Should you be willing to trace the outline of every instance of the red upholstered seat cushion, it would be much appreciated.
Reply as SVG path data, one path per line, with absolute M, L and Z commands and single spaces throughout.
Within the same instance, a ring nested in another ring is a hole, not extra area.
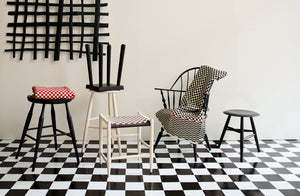
M 67 87 L 66 86 L 62 87 L 46 87 L 34 86 L 32 87 L 33 93 L 32 97 L 39 99 L 74 99 L 75 97 L 75 93 Z

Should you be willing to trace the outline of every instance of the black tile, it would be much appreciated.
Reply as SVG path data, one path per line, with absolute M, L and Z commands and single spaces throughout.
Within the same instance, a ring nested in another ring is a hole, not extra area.
M 206 168 L 203 163 L 189 163 L 189 167 L 192 168 Z
M 126 169 L 118 169 L 112 168 L 110 173 L 112 174 L 110 175 L 125 175 L 126 171 Z
M 208 169 L 209 173 L 212 174 L 226 174 L 226 172 L 222 169 Z
M 171 163 L 157 163 L 157 167 L 160 169 L 166 168 L 170 169 L 168 168 L 173 168 L 173 164 Z
M 40 175 L 34 174 L 23 174 L 19 179 L 19 181 L 35 181 L 39 176 Z
M 92 161 L 92 163 L 96 162 L 97 158 L 98 157 L 92 158 L 88 157 L 87 159 L 87 157 L 83 157 L 83 159 L 82 157 L 80 162 L 83 163 L 84 162 L 91 163 Z
M 41 153 L 40 157 L 52 157 L 56 154 L 54 153 L 48 153 L 42 152 L 44 153 Z
M 293 196 L 300 195 L 300 192 L 296 190 L 292 189 L 293 190 L 280 190 L 281 193 L 286 196 Z
M 215 158 L 200 158 L 203 163 L 215 163 L 216 162 Z
M 174 163 L 186 163 L 186 162 L 185 158 L 171 158 L 171 162 Z
M 236 182 L 249 181 L 249 179 L 244 175 L 229 175 L 229 176 L 232 180 Z
M 288 169 L 284 168 L 272 168 L 272 170 L 278 174 L 292 174 Z
M 62 163 L 66 161 L 67 158 L 53 157 L 50 162 L 62 162 Z
M 42 174 L 58 174 L 60 170 L 60 168 L 45 168 L 42 172 Z
M 126 176 L 126 180 L 124 181 L 129 182 L 143 182 L 143 176 L 131 175 L 130 176 Z
M 22 174 L 28 169 L 26 168 L 13 168 L 7 173 L 10 174 Z
M 238 188 L 234 183 L 230 182 L 217 182 L 217 183 L 221 189 L 238 189 Z
M 19 189 L 21 190 L 17 189 L 13 189 L 13 190 L 8 191 L 6 195 L 7 196 L 22 196 L 26 194 L 28 190 L 23 190 Z
M 72 175 L 66 175 L 60 174 L 56 176 L 55 181 L 72 181 L 72 180 L 74 176 L 75 175 L 70 174 Z
M 180 196 L 185 196 L 184 192 L 179 190 L 175 190 L 177 191 L 165 191 L 165 195 L 168 196 L 175 196 L 173 195 Z
M 37 181 L 35 181 L 31 187 L 30 189 L 49 189 L 52 183 L 52 182 Z
M 65 196 L 67 191 L 68 190 L 48 190 L 47 195 L 45 196 Z
M 144 184 L 145 190 L 163 190 L 163 188 L 162 183 L 155 183 L 145 182 Z
M 107 182 L 107 186 L 106 189 L 109 190 L 125 190 L 125 183 L 123 182 Z
M 130 169 L 134 168 L 139 169 L 139 168 L 143 168 L 142 165 L 142 163 L 127 163 L 127 167 L 125 168 L 130 168 Z
M 92 175 L 91 181 L 107 181 L 108 176 L 106 175 Z
M 195 176 L 199 183 L 200 182 L 210 182 L 214 181 L 213 177 L 210 175 L 197 175 Z
M 151 174 L 150 169 L 143 169 L 143 175 L 159 175 L 159 170 L 157 169 L 153 169 Z
M 93 174 L 94 169 L 92 168 L 78 168 L 76 172 L 76 174 Z
M 294 181 L 289 181 L 290 184 L 294 187 L 298 189 L 300 189 L 300 182 Z
M 85 195 L 88 196 L 96 196 L 94 195 L 101 196 L 105 196 L 105 190 L 87 190 Z
M 269 181 L 284 181 L 284 179 L 277 174 L 273 174 L 269 175 L 262 175 Z
M 12 167 L 17 163 L 15 162 L 2 162 L 0 165 L 0 167 Z
M 178 175 L 168 175 L 166 176 L 159 176 L 161 177 L 161 181 L 164 182 L 179 182 L 179 180 L 177 176 Z
M 138 196 L 145 196 L 145 192 L 143 191 L 126 191 L 125 194 L 127 196 L 133 196 L 131 195 Z
M 88 185 L 88 182 L 83 182 L 75 181 L 77 182 L 73 181 L 72 181 L 70 185 L 69 189 L 87 189 Z
M 206 196 L 224 196 L 223 192 L 220 190 L 205 190 L 203 191 L 205 195 Z
M 264 194 L 259 190 L 242 190 L 243 193 L 248 196 L 264 196 Z
M 193 171 L 192 173 L 191 169 L 175 169 L 178 176 L 179 175 L 193 175 Z
M 275 188 L 271 183 L 267 182 L 253 182 L 253 183 L 257 188 L 262 189 L 275 189 Z
M 0 185 L 0 189 L 10 189 L 15 183 L 15 181 L 1 181 Z
M 183 190 L 200 190 L 201 189 L 199 183 L 181 183 Z

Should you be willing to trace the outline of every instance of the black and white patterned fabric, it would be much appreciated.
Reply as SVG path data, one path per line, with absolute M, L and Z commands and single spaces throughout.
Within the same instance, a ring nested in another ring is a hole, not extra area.
M 214 80 L 218 80 L 226 76 L 228 72 L 218 70 L 208 66 L 204 65 L 200 67 L 200 68 L 191 84 L 182 99 L 179 107 L 173 110 L 169 109 L 165 109 L 159 110 L 156 114 L 156 116 L 161 123 L 166 132 L 171 135 L 181 140 L 185 140 L 191 143 L 197 144 L 199 140 L 203 140 L 205 133 L 205 112 L 203 107 L 205 99 L 205 95 L 209 92 Z
M 125 116 L 111 117 L 107 117 L 107 121 L 108 119 L 111 123 L 111 128 L 117 128 L 128 127 L 145 126 L 150 126 L 150 119 L 142 115 L 135 115 L 131 116 Z

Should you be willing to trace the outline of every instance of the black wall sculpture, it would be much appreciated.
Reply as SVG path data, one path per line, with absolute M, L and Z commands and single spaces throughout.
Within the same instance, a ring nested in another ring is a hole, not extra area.
M 79 58 L 81 58 L 83 53 L 86 53 L 83 46 L 86 44 L 93 44 L 93 60 L 97 60 L 99 37 L 109 36 L 109 33 L 105 32 L 99 32 L 108 27 L 108 23 L 101 23 L 100 18 L 104 16 L 108 16 L 108 13 L 102 11 L 102 7 L 107 7 L 108 3 L 101 3 L 101 0 L 8 0 L 7 5 L 16 7 L 14 11 L 9 11 L 8 14 L 14 18 L 12 23 L 8 23 L 8 27 L 13 30 L 5 35 L 11 39 L 6 41 L 11 44 L 12 48 L 4 50 L 7 52 L 12 52 L 14 58 L 16 58 L 16 53 L 20 54 L 19 58 L 22 60 L 25 51 L 29 51 L 33 53 L 33 59 L 36 60 L 38 51 L 43 51 L 45 59 L 49 57 L 49 52 L 54 52 L 54 60 L 56 61 L 60 59 L 60 52 L 68 52 L 72 61 L 74 53 L 79 53 Z

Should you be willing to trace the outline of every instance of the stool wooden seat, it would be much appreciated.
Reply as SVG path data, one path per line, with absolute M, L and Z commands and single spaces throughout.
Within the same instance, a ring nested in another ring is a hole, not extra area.
M 26 120 L 21 138 L 17 153 L 16 154 L 16 159 L 19 156 L 22 145 L 24 142 L 26 136 L 36 141 L 35 148 L 35 150 L 33 160 L 32 171 L 34 171 L 38 152 L 39 144 L 42 137 L 54 137 L 55 144 L 55 148 L 57 151 L 57 136 L 61 136 L 63 135 L 71 137 L 72 139 L 73 144 L 77 161 L 78 165 L 79 163 L 79 158 L 76 143 L 75 133 L 71 116 L 68 106 L 68 102 L 72 101 L 72 99 L 41 99 L 35 98 L 31 95 L 30 94 L 27 98 L 32 104 L 28 114 Z M 67 120 L 70 132 L 68 133 L 65 132 L 58 129 L 57 130 L 56 123 L 56 117 L 54 107 L 55 104 L 65 104 L 66 112 L 67 116 Z M 29 127 L 33 112 L 34 106 L 36 104 L 42 104 L 42 108 L 41 113 L 39 117 L 38 127 L 30 128 Z M 43 126 L 44 118 L 45 105 L 47 105 L 48 104 L 52 105 L 51 106 L 51 115 L 52 125 L 49 125 Z M 50 128 L 51 126 L 53 130 L 53 134 L 46 135 L 42 135 L 42 129 L 45 128 Z M 35 130 L 36 129 L 37 130 L 37 134 L 36 138 L 32 137 L 26 133 L 31 130 Z
M 259 153 L 260 151 L 260 149 L 257 134 L 253 119 L 253 117 L 259 116 L 259 113 L 252 111 L 248 110 L 235 109 L 231 110 L 227 110 L 223 112 L 224 114 L 228 115 L 224 128 L 222 132 L 218 147 L 219 149 L 221 145 L 224 137 L 227 130 L 230 131 L 232 131 L 240 133 L 240 162 L 243 162 L 243 148 L 244 140 L 246 140 L 252 137 L 256 138 L 255 139 L 257 150 Z M 240 127 L 239 129 L 228 126 L 231 118 L 231 116 L 238 117 L 240 117 Z M 244 129 L 244 117 L 249 117 L 252 129 L 253 130 Z M 248 135 L 249 136 L 244 137 L 244 132 L 252 132 L 252 134 Z
M 102 157 L 106 161 L 107 165 L 107 171 L 109 177 L 110 175 L 111 160 L 121 159 L 134 158 L 149 157 L 150 167 L 150 171 L 152 174 L 153 156 L 153 143 L 154 127 L 154 123 L 153 119 L 150 119 L 140 113 L 137 115 L 129 116 L 107 117 L 100 113 L 99 120 L 99 151 L 100 165 L 102 162 Z M 111 157 L 111 141 L 112 137 L 111 130 L 113 128 L 127 128 L 129 127 L 138 127 L 137 134 L 122 134 L 122 135 L 118 133 L 115 137 L 121 137 L 136 136 L 138 144 L 137 147 L 137 154 L 131 155 L 122 155 Z M 150 134 L 149 145 L 143 140 L 141 138 L 141 126 L 150 126 Z M 106 157 L 103 151 L 103 129 L 106 129 L 107 133 L 107 152 Z M 143 144 L 149 149 L 149 153 L 141 153 L 141 144 Z M 106 127 L 103 126 L 105 123 Z

